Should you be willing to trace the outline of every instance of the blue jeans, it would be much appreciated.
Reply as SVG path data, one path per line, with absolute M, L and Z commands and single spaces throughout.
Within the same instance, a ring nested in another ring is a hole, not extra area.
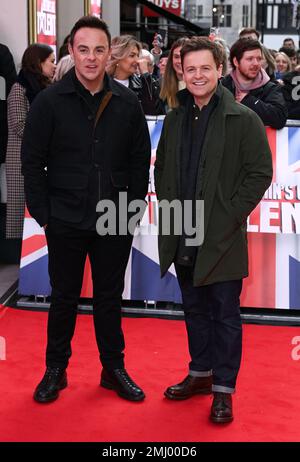
M 183 304 L 191 361 L 189 365 L 190 375 L 197 376 L 204 376 L 213 375 L 213 391 L 232 393 L 234 392 L 241 361 L 242 347 L 242 326 L 240 314 L 240 304 L 239 299 L 242 287 L 242 280 L 229 281 L 198 287 L 193 287 L 193 269 L 175 265 L 183 300 Z

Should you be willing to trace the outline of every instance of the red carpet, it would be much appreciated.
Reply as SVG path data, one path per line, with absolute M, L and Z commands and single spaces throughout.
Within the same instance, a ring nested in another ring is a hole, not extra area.
M 173 403 L 163 398 L 163 392 L 166 387 L 182 379 L 186 375 L 188 359 L 184 322 L 152 319 L 124 319 L 123 324 L 127 342 L 126 355 L 127 368 L 134 378 L 145 390 L 147 397 L 143 403 L 131 403 L 121 399 L 115 393 L 98 386 L 100 370 L 91 316 L 79 316 L 73 346 L 73 356 L 68 370 L 69 387 L 61 393 L 59 400 L 51 404 L 41 406 L 32 400 L 32 391 L 44 372 L 44 353 L 47 314 L 0 308 L 0 336 L 6 340 L 6 360 L 0 360 L 0 441 L 5 442 L 79 442 L 83 441 L 92 442 L 167 442 L 268 441 L 300 441 L 300 362 L 292 360 L 292 338 L 300 335 L 299 328 L 244 325 L 244 357 L 238 383 L 238 391 L 234 397 L 235 420 L 232 424 L 219 427 L 210 423 L 208 419 L 211 402 L 211 396 L 197 396 L 187 401 Z

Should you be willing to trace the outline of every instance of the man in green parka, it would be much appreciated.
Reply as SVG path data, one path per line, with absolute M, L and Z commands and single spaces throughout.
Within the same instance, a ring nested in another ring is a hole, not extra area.
M 222 53 L 218 45 L 203 37 L 194 37 L 181 49 L 181 55 L 186 89 L 178 93 L 179 106 L 167 115 L 158 148 L 155 169 L 155 183 L 159 204 L 165 203 L 182 204 L 182 211 L 188 203 L 191 213 L 180 214 L 183 232 L 178 234 L 178 210 L 173 212 L 168 230 L 164 229 L 166 208 L 160 207 L 159 253 L 162 276 L 166 273 L 171 264 L 174 262 L 181 290 L 191 359 L 188 376 L 181 382 L 166 389 L 165 396 L 173 400 L 187 399 L 196 394 L 214 393 L 210 417 L 214 423 L 224 423 L 233 421 L 232 399 L 240 366 L 242 349 L 242 330 L 239 299 L 242 287 L 242 279 L 248 276 L 247 217 L 260 201 L 272 179 L 272 165 L 271 154 L 263 123 L 253 111 L 235 101 L 231 93 L 219 83 L 222 72 Z M 202 241 L 194 238 L 201 235 L 202 230 Z M 198 204 L 203 204 L 203 214 Z

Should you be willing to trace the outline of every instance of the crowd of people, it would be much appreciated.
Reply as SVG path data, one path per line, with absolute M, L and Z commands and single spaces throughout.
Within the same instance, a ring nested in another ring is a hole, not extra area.
M 220 81 L 235 97 L 236 101 L 250 108 L 259 115 L 265 125 L 278 129 L 284 127 L 287 119 L 300 119 L 300 106 L 297 90 L 300 78 L 300 57 L 292 38 L 286 38 L 278 51 L 266 48 L 259 40 L 260 36 L 257 30 L 248 28 L 241 31 L 238 40 L 229 48 L 225 41 L 218 37 L 214 37 L 214 41 L 219 45 L 222 52 L 222 76 Z M 24 203 L 24 186 L 21 172 L 20 153 L 23 132 L 28 111 L 37 93 L 53 83 L 59 81 L 74 65 L 68 46 L 69 35 L 65 40 L 59 52 L 59 61 L 56 66 L 52 49 L 44 44 L 31 44 L 24 53 L 20 71 L 17 77 L 12 56 L 7 48 L 1 45 L 0 54 L 0 72 L 7 82 L 7 109 L 5 102 L 1 101 L 1 162 L 6 161 L 7 197 L 6 239 L 18 239 L 22 238 Z M 180 52 L 183 46 L 189 39 L 185 37 L 177 39 L 169 50 L 162 48 L 162 43 L 156 39 L 156 33 L 150 51 L 147 44 L 142 44 L 134 36 L 124 35 L 113 38 L 111 45 L 111 55 L 107 67 L 107 73 L 120 83 L 131 89 L 137 96 L 146 115 L 164 115 L 178 106 L 178 92 L 186 87 L 183 77 Z

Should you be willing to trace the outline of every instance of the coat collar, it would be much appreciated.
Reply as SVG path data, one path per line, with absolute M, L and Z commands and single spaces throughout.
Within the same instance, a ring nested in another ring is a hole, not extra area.
M 239 115 L 240 113 L 239 104 L 235 101 L 234 97 L 229 90 L 228 90 L 219 82 L 216 93 L 219 98 L 219 102 L 218 105 L 222 103 L 223 109 L 223 115 Z M 175 110 L 181 111 L 187 103 L 190 92 L 186 89 L 177 92 L 177 96 L 180 106 Z
M 61 94 L 77 93 L 77 91 L 76 87 L 74 83 L 74 78 L 76 78 L 75 71 L 73 67 L 63 78 L 59 83 L 58 81 L 59 88 L 58 92 Z M 106 86 L 108 90 L 112 92 L 112 94 L 116 96 L 120 96 L 120 93 L 118 87 L 112 78 L 106 74 L 105 73 L 105 78 L 104 76 Z

